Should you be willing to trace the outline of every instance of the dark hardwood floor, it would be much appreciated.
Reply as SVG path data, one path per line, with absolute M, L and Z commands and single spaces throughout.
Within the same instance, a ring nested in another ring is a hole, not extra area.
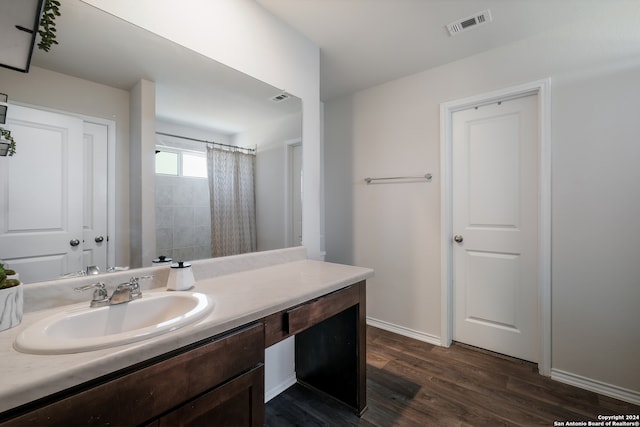
M 367 391 L 368 409 L 360 419 L 349 409 L 332 399 L 297 384 L 266 404 L 266 425 L 270 427 L 305 426 L 524 426 L 554 426 L 554 422 L 581 421 L 597 421 L 597 415 L 640 414 L 640 407 L 564 384 L 539 375 L 535 364 L 490 353 L 459 344 L 446 348 L 436 346 L 371 327 L 367 327 Z

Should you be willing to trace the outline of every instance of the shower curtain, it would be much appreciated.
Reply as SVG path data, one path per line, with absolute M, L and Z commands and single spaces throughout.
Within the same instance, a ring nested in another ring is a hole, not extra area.
M 257 251 L 254 181 L 255 154 L 248 154 L 235 150 L 228 150 L 207 146 L 207 164 L 210 196 L 212 257 L 226 256 Z

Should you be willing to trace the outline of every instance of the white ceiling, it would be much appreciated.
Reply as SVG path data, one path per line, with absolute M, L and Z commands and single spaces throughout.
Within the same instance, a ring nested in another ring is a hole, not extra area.
M 614 3 L 623 3 L 625 7 L 636 10 L 640 7 L 640 0 L 255 0 L 261 5 L 319 46 L 321 51 L 321 99 L 325 101 L 338 96 L 351 93 L 395 79 L 432 68 L 540 33 L 561 25 L 569 25 L 576 19 L 606 19 L 606 8 Z M 493 22 L 449 37 L 445 26 L 455 20 L 467 17 L 485 9 L 490 9 Z
M 639 13 L 640 0 L 254 0 L 266 9 L 318 45 L 321 52 L 320 92 L 324 101 L 435 67 L 580 20 L 590 19 L 599 25 L 615 25 L 607 20 L 607 9 L 614 5 Z M 65 0 L 62 5 L 62 16 L 58 18 L 58 38 L 60 42 L 48 53 L 34 50 L 33 65 L 128 90 L 142 77 L 156 82 L 158 116 L 162 119 L 193 126 L 214 128 L 232 135 L 265 120 L 301 110 L 300 99 L 294 98 L 294 103 L 275 104 L 265 101 L 279 90 L 98 10 L 80 0 Z M 446 24 L 489 8 L 494 21 L 451 37 L 446 30 Z

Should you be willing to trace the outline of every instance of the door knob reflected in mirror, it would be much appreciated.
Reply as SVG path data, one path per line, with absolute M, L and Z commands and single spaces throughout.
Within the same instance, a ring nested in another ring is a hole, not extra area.
M 455 235 L 453 239 L 456 243 L 462 243 L 463 241 L 464 240 L 462 235 Z
M 94 239 L 96 243 L 100 243 L 104 241 L 104 237 L 102 236 L 96 236 L 98 237 L 94 237 L 96 238 Z
M 73 247 L 75 247 L 79 245 L 80 243 L 81 242 L 77 239 L 73 239 L 71 240 L 70 240 L 69 244 Z

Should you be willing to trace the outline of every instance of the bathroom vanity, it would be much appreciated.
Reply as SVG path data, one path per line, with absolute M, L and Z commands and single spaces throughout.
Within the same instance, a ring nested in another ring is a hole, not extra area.
M 374 273 L 368 269 L 301 259 L 282 262 L 209 278 L 201 278 L 208 272 L 204 266 L 196 280 L 196 290 L 210 296 L 216 302 L 213 312 L 202 320 L 174 331 L 136 343 L 83 353 L 47 355 L 24 354 L 6 347 L 11 337 L 0 334 L 0 355 L 12 368 L 10 372 L 3 368 L 3 377 L 9 381 L 0 388 L 0 425 L 207 425 L 239 425 L 256 426 L 264 424 L 264 365 L 266 348 L 294 335 L 297 381 L 333 396 L 360 414 L 366 409 L 366 386 L 365 323 L 366 279 Z M 14 338 L 25 327 L 59 308 L 51 308 L 26 314 L 23 324 L 10 334 Z M 151 289 L 144 292 L 166 292 L 162 289 Z
M 20 409 L 21 415 L 13 416 L 0 425 L 20 426 L 73 425 L 144 425 L 155 426 L 170 425 L 245 425 L 250 426 L 263 424 L 264 328 L 260 322 L 237 331 L 183 348 L 132 366 L 31 403 Z

